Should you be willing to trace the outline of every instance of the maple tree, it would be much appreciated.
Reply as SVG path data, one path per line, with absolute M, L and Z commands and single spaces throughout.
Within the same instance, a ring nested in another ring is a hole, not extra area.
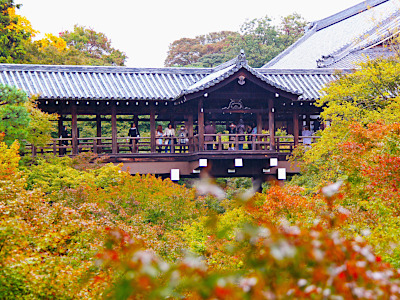
M 54 114 L 47 114 L 38 109 L 35 101 L 35 97 L 28 98 L 27 94 L 23 91 L 11 86 L 0 85 L 0 132 L 5 133 L 4 140 L 10 146 L 16 139 L 22 142 L 25 140 L 38 146 L 45 144 L 51 138 L 51 134 L 55 129 L 55 125 L 52 121 L 57 120 L 58 116 Z
M 24 25 L 25 20 L 21 18 L 15 14 L 15 9 L 19 7 L 19 5 L 15 5 L 13 0 L 1 0 L 0 3 L 0 63 L 19 63 L 23 62 L 23 59 L 26 52 L 24 46 L 25 42 L 30 40 L 32 32 L 33 31 L 29 32 Z
M 260 67 L 276 56 L 303 35 L 306 22 L 299 14 L 292 14 L 281 19 L 281 23 L 277 26 L 272 24 L 272 20 L 267 16 L 263 18 L 255 19 L 245 22 L 241 27 L 239 32 L 221 31 L 198 36 L 194 38 L 184 38 L 174 41 L 170 46 L 164 66 L 210 67 L 214 67 L 235 57 L 239 54 L 242 49 L 245 51 L 247 60 L 252 67 Z

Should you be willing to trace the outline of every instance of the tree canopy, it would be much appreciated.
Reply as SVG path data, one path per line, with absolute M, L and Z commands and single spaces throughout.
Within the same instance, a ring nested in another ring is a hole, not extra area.
M 27 30 L 23 23 L 24 19 L 21 18 L 15 14 L 15 9 L 19 7 L 19 5 L 15 5 L 13 0 L 0 0 L 0 63 L 22 63 L 24 60 L 24 56 L 26 52 L 24 45 L 26 41 L 29 41 L 32 33 Z
M 15 140 L 19 140 L 21 142 L 25 140 L 37 146 L 44 145 L 51 137 L 51 133 L 55 130 L 55 125 L 53 121 L 57 119 L 57 115 L 53 115 L 45 113 L 38 109 L 34 101 L 34 97 L 30 99 L 25 92 L 14 87 L 2 85 L 0 85 L 0 131 L 3 135 L 4 142 L 8 145 L 11 145 Z
M 0 5 L 0 62 L 7 63 L 59 64 L 80 65 L 110 65 L 123 66 L 127 57 L 122 51 L 115 49 L 111 46 L 111 40 L 104 34 L 83 26 L 75 25 L 73 31 L 63 31 L 58 37 L 49 33 L 45 34 L 44 38 L 37 40 L 32 39 L 38 32 L 32 28 L 31 23 L 25 17 L 15 14 L 20 5 L 15 5 L 13 0 L 1 0 Z
M 245 51 L 249 64 L 254 67 L 260 67 L 273 58 L 286 48 L 296 41 L 304 32 L 306 21 L 299 15 L 295 13 L 282 18 L 279 25 L 273 25 L 272 20 L 267 16 L 263 18 L 255 19 L 245 22 L 241 27 L 239 32 L 224 31 L 211 33 L 193 38 L 184 38 L 174 41 L 170 46 L 165 62 L 165 66 L 207 67 L 213 67 L 237 56 L 241 49 Z

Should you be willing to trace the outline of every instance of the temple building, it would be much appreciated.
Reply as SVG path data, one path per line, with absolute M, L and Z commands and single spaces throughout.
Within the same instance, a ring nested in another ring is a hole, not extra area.
M 283 180 L 287 173 L 298 172 L 287 163 L 287 155 L 300 143 L 304 143 L 306 139 L 301 135 L 303 125 L 315 132 L 322 127 L 318 117 L 322 109 L 313 105 L 321 96 L 321 88 L 338 77 L 337 70 L 350 73 L 358 61 L 383 55 L 393 55 L 385 45 L 398 33 L 400 18 L 399 2 L 395 0 L 366 1 L 332 16 L 310 24 L 304 36 L 262 68 L 252 68 L 248 64 L 244 53 L 240 53 L 237 57 L 215 68 L 144 68 L 84 66 L 34 65 L 0 64 L 0 83 L 15 86 L 33 95 L 39 94 L 39 107 L 46 112 L 59 114 L 59 136 L 66 121 L 70 122 L 71 137 L 64 141 L 56 139 L 46 148 L 36 149 L 35 145 L 30 145 L 33 154 L 50 152 L 59 155 L 64 153 L 75 155 L 82 151 L 92 151 L 99 154 L 106 153 L 113 162 L 122 162 L 134 173 L 173 174 L 183 176 L 197 176 L 205 166 L 212 176 L 276 176 Z M 133 137 L 117 131 L 117 122 L 122 120 L 133 122 L 148 122 L 150 130 L 149 136 Z M 164 122 L 170 122 L 178 133 L 180 126 L 185 126 L 186 137 L 158 136 L 157 127 Z M 245 125 L 254 129 L 253 133 L 236 131 L 232 134 L 221 132 L 205 132 L 206 125 L 229 129 L 230 123 Z M 95 120 L 97 129 L 95 137 L 79 137 L 78 121 Z M 111 122 L 112 131 L 110 136 L 102 136 L 102 122 Z M 283 128 L 288 135 L 276 135 L 277 128 Z

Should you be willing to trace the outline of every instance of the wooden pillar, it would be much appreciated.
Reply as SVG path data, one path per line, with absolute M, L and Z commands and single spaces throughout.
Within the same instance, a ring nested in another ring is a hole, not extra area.
M 306 113 L 306 126 L 309 128 L 307 129 L 311 131 L 311 124 L 310 113 Z
M 98 114 L 96 116 L 96 135 L 97 137 L 101 137 L 102 135 L 101 120 L 101 116 L 102 115 Z
M 296 107 L 295 106 L 293 113 L 293 129 L 294 141 L 294 145 L 296 146 L 298 145 L 299 137 L 299 113 Z
M 189 152 L 193 152 L 194 150 L 193 144 L 194 140 L 193 138 L 194 134 L 193 121 L 193 114 L 189 114 L 188 116 L 187 114 L 187 121 L 188 119 L 186 126 L 188 131 L 189 141 Z
M 134 121 L 133 121 L 136 125 L 137 128 L 139 128 L 139 116 L 138 115 L 134 115 L 133 118 Z
M 203 103 L 203 99 L 199 99 L 198 104 L 198 125 L 199 143 L 199 151 L 203 151 L 204 149 L 204 114 Z
M 156 130 L 155 113 L 155 109 L 153 105 L 150 108 L 150 143 L 151 153 L 157 152 L 156 151 Z
M 78 139 L 77 141 L 78 136 L 77 119 L 77 108 L 76 104 L 72 103 L 71 108 L 71 128 L 72 146 L 72 153 L 73 155 L 77 155 L 78 153 Z
M 112 154 L 116 154 L 118 152 L 117 145 L 117 122 L 116 111 L 116 107 L 115 103 L 112 103 L 111 110 L 111 117 L 112 135 Z
M 58 137 L 60 137 L 63 129 L 63 117 L 61 114 L 58 120 Z
M 102 135 L 101 120 L 101 116 L 102 115 L 98 114 L 96 116 L 96 137 L 101 137 Z M 99 138 L 96 143 L 97 145 L 101 145 L 101 141 Z M 97 148 L 96 151 L 95 153 L 97 153 Z
M 269 99 L 268 100 L 268 114 L 269 124 L 270 142 L 270 150 L 275 150 L 275 129 L 274 114 L 273 99 L 271 98 Z

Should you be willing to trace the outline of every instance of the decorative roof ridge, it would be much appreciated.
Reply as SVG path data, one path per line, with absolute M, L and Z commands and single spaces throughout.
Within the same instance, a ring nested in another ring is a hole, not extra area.
M 235 64 L 238 65 L 248 65 L 245 53 L 243 49 L 241 49 L 241 51 L 239 55 L 232 59 L 226 62 L 219 65 L 213 69 L 213 72 L 216 72 L 224 69 Z
M 237 57 L 235 64 L 231 64 L 226 67 L 225 68 L 212 73 L 203 78 L 199 81 L 184 89 L 178 94 L 174 98 L 175 100 L 180 98 L 183 96 L 201 91 L 202 91 L 215 85 L 239 71 L 240 69 L 244 68 L 254 76 L 259 79 L 274 87 L 286 92 L 296 95 L 300 95 L 304 92 L 298 90 L 294 90 L 290 89 L 270 80 L 260 73 L 255 69 L 249 66 L 245 58 L 244 52 L 240 52 L 242 53 Z M 217 76 L 215 74 L 219 72 L 222 73 Z M 204 81 L 205 82 L 199 85 L 200 81 Z M 209 81 L 207 81 L 207 77 L 210 77 Z
M 349 18 L 355 15 L 362 13 L 367 10 L 373 7 L 379 6 L 381 4 L 389 1 L 391 0 L 365 0 L 351 7 L 323 19 L 316 21 L 315 22 L 318 31 L 337 23 Z
M 264 65 L 260 68 L 269 68 L 269 67 L 274 65 L 275 63 L 283 58 L 294 49 L 296 48 L 305 41 L 316 32 L 316 27 L 317 29 L 316 23 L 312 22 L 306 27 L 308 28 L 304 35 L 301 37 L 294 43 L 280 53 L 279 54 Z
M 209 74 L 214 70 L 211 68 L 195 68 L 173 67 L 149 68 L 121 67 L 123 66 L 98 66 L 76 65 L 47 65 L 25 64 L 0 64 L 0 71 L 30 71 L 53 72 L 72 72 L 95 73 L 165 73 L 188 74 Z

